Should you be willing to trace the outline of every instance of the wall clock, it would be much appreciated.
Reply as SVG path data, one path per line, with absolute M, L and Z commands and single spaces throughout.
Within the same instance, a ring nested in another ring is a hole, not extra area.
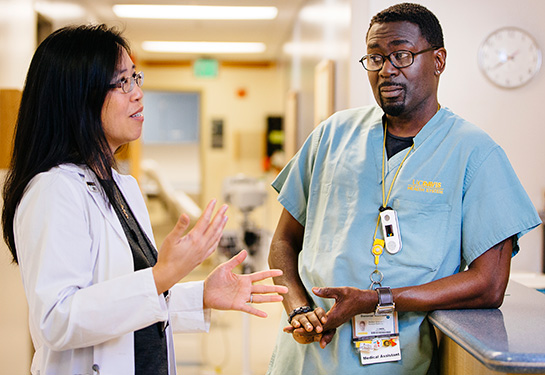
M 541 51 L 534 38 L 528 33 L 520 28 L 512 27 L 504 27 L 496 30 L 487 36 L 479 48 L 478 55 L 478 61 L 480 69 L 491 82 L 503 88 L 514 88 L 519 87 L 529 82 L 540 70 L 542 59 Z

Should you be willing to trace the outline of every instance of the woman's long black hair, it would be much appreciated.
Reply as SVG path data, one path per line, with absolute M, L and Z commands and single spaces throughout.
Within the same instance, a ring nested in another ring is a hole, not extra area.
M 14 139 L 13 155 L 3 191 L 4 205 L 2 215 L 3 237 L 13 256 L 13 261 L 17 263 L 13 226 L 15 212 L 27 185 L 33 177 L 63 163 L 86 164 L 96 175 L 109 199 L 113 197 L 112 167 L 116 164 L 103 130 L 101 118 L 102 108 L 124 49 L 129 52 L 129 45 L 119 32 L 104 25 L 89 26 L 65 27 L 51 34 L 39 45 L 32 59 L 26 79 L 18 115 Z

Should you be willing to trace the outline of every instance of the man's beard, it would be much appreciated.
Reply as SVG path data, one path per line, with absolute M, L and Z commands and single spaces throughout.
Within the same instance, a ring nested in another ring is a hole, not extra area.
M 390 103 L 384 103 L 384 100 L 381 99 L 381 105 L 380 105 L 382 109 L 387 115 L 391 116 L 396 117 L 400 115 L 404 112 L 405 108 L 405 104 L 404 102 L 398 103 L 394 103 L 388 104 Z
M 396 117 L 402 114 L 405 109 L 405 100 L 406 86 L 402 84 L 383 83 L 379 88 L 379 89 L 386 86 L 395 86 L 403 88 L 403 93 L 400 98 L 392 99 L 387 99 L 381 96 L 380 97 L 380 106 L 384 112 L 388 115 Z

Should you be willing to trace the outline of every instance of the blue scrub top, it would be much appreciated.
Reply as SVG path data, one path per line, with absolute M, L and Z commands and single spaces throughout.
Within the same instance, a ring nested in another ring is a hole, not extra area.
M 384 275 L 383 286 L 400 287 L 422 284 L 454 274 L 502 240 L 514 235 L 518 238 L 541 223 L 539 217 L 503 151 L 485 132 L 442 107 L 414 138 L 414 145 L 398 174 L 387 204 L 397 211 L 403 248 L 399 253 L 393 255 L 386 252 L 380 258 L 379 269 Z M 379 107 L 371 106 L 339 112 L 318 126 L 295 156 L 272 183 L 279 194 L 278 200 L 305 228 L 303 247 L 299 257 L 299 274 L 315 305 L 328 310 L 335 301 L 315 297 L 310 290 L 314 286 L 350 286 L 365 289 L 370 285 L 369 276 L 375 267 L 371 249 L 382 197 L 383 113 Z M 299 345 L 287 334 L 280 331 L 269 369 L 269 374 L 361 374 L 374 373 L 403 374 L 425 374 L 429 369 L 434 348 L 433 335 L 424 313 L 399 313 L 402 361 L 362 366 L 352 345 L 350 322 L 339 327 L 333 341 L 323 351 L 317 344 Z M 387 194 L 395 174 L 408 149 L 391 157 L 385 164 L 385 188 Z M 284 319 L 279 326 L 286 326 Z

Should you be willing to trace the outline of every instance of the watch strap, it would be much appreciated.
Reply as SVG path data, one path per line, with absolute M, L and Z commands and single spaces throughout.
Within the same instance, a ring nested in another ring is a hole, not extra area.
M 392 313 L 395 309 L 395 304 L 393 299 L 393 295 L 390 287 L 379 287 L 375 289 L 378 295 L 378 303 L 376 307 L 375 314 L 378 315 L 383 315 Z

